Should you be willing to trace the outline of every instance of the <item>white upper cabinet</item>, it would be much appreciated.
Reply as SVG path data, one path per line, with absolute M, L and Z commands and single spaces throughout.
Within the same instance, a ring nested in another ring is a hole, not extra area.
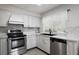
M 31 16 L 26 16 L 28 15 L 24 16 L 24 27 L 40 27 L 40 18 L 39 17 Z
M 40 27 L 40 18 L 38 17 L 33 16 L 29 16 L 29 27 Z
M 10 12 L 6 11 L 0 10 L 0 26 L 7 26 L 8 25 L 8 21 L 10 17 Z
M 24 21 L 23 20 L 24 16 L 23 18 L 23 15 L 19 14 L 12 14 L 10 18 L 9 23 L 19 24 L 23 24 Z
M 24 18 L 23 22 L 24 20 L 24 27 L 29 27 L 29 16 L 25 15 L 23 16 Z
M 38 17 L 25 15 L 21 14 L 23 15 L 19 14 L 12 14 L 10 18 L 9 23 L 16 24 L 24 24 L 24 27 L 40 27 L 40 18 Z
M 34 25 L 35 23 L 35 27 L 40 27 L 41 21 L 39 17 L 35 17 L 35 18 L 34 21 L 35 19 Z

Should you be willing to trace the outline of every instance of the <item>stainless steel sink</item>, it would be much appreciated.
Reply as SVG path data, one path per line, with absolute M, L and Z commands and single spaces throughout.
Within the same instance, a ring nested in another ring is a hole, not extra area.
M 43 33 L 41 34 L 44 35 L 53 36 L 57 34 L 53 34 Z

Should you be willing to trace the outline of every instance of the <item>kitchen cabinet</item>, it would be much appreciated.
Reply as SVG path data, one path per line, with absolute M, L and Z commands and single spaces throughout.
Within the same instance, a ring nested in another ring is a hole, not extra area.
M 41 21 L 39 17 L 34 17 L 34 19 L 35 23 L 34 21 L 35 27 L 40 27 Z
M 40 18 L 38 17 L 33 16 L 29 16 L 29 27 L 40 27 Z
M 36 35 L 27 35 L 27 49 L 33 48 L 36 47 Z
M 29 16 L 27 15 L 22 16 L 24 17 L 24 21 L 23 19 L 24 23 L 24 27 L 29 27 Z
M 31 16 L 23 14 L 12 14 L 10 18 L 9 23 L 16 24 L 24 24 L 24 27 L 40 27 L 40 18 L 39 17 Z
M 7 38 L 8 38 L 6 33 L 0 33 L 0 55 L 7 55 L 8 54 L 7 47 Z
M 5 39 L 0 39 L 0 55 L 7 55 L 7 38 L 3 38 Z
M 7 39 L 0 39 L 0 55 L 7 55 Z
M 40 35 L 40 39 L 37 40 L 37 47 L 46 52 L 50 54 L 50 38 L 48 36 L 44 35 Z
M 0 26 L 7 26 L 8 25 L 8 21 L 10 17 L 11 13 L 7 11 L 4 10 L 0 10 Z
M 67 55 L 78 55 L 79 54 L 78 50 L 79 52 L 79 42 L 77 41 L 67 41 Z
M 24 15 L 24 27 L 40 27 L 40 18 L 39 17 L 31 16 L 26 15 L 25 17 Z

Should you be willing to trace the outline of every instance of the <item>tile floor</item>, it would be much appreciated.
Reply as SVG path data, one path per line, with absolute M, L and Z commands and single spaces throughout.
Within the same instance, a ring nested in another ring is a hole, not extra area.
M 36 48 L 28 51 L 26 51 L 28 52 L 22 55 L 47 55 L 47 54 Z

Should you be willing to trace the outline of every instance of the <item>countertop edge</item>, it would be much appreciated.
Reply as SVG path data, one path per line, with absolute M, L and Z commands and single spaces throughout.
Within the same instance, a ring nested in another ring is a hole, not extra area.
M 48 36 L 51 38 L 57 38 L 69 41 L 79 42 L 79 40 L 74 40 L 71 38 L 72 39 L 68 38 L 63 38 L 56 36 Z

